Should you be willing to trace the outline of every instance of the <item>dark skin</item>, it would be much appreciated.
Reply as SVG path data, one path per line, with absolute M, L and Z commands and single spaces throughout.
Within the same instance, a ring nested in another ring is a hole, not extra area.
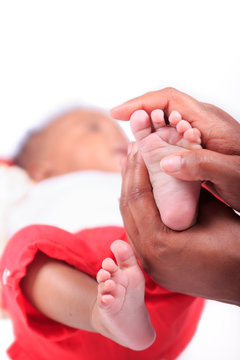
M 167 88 L 162 90 L 148 93 L 125 103 L 116 108 L 111 111 L 113 117 L 123 120 L 128 120 L 133 112 L 140 109 L 144 110 L 150 114 L 155 109 L 163 109 L 167 117 L 174 110 L 179 111 L 184 119 L 190 122 L 192 126 L 200 130 L 202 137 L 202 150 L 185 151 L 175 155 L 179 155 L 180 159 L 180 168 L 177 170 L 163 167 L 163 170 L 167 173 L 180 179 L 194 181 L 198 180 L 206 182 L 207 187 L 231 206 L 235 209 L 240 211 L 240 124 L 224 111 L 212 105 L 200 102 L 189 96 L 175 89 Z
M 240 225 L 239 218 L 232 209 L 215 198 L 210 193 L 203 189 L 200 197 L 199 212 L 196 224 L 192 227 L 182 232 L 176 232 L 171 230 L 164 225 L 155 204 L 147 171 L 140 156 L 134 147 L 128 158 L 123 175 L 123 181 L 121 201 L 121 210 L 127 232 L 131 243 L 144 268 L 156 282 L 170 290 L 233 304 L 240 306 Z M 150 114 L 154 108 L 163 109 L 167 115 L 173 110 L 177 110 L 202 133 L 203 145 L 206 149 L 181 153 L 182 165 L 178 172 L 171 175 L 188 180 L 207 180 L 208 187 L 216 194 L 220 196 L 235 209 L 239 209 L 240 197 L 240 126 L 234 119 L 220 109 L 210 105 L 202 103 L 174 89 L 165 89 L 160 91 L 146 94 L 141 97 L 132 100 L 113 110 L 112 115 L 118 118 L 127 120 L 135 110 L 144 109 Z
M 240 306 L 240 229 L 238 216 L 229 208 L 203 189 L 200 199 L 198 220 L 194 226 L 182 232 L 176 232 L 168 228 L 163 224 L 154 200 L 151 186 L 146 168 L 139 153 L 130 153 L 123 176 L 123 180 L 121 200 L 121 210 L 129 240 L 144 269 L 157 283 L 170 290 L 187 294 L 234 304 Z

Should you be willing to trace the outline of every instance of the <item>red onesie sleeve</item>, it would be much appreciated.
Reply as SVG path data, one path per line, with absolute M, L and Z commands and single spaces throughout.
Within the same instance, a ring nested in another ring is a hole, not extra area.
M 105 359 L 122 360 L 148 359 L 155 360 L 171 360 L 175 359 L 191 339 L 196 329 L 203 306 L 203 300 L 167 291 L 156 284 L 146 274 L 146 293 L 145 298 L 150 317 L 157 334 L 157 338 L 154 344 L 148 349 L 138 352 L 125 348 L 98 334 L 71 328 L 47 318 L 34 308 L 23 295 L 19 286 L 21 279 L 25 276 L 27 267 L 33 260 L 39 250 L 52 258 L 64 261 L 75 268 L 88 274 L 94 278 L 101 266 L 102 260 L 106 257 L 113 257 L 110 248 L 111 243 L 118 238 L 126 241 L 126 234 L 124 229 L 119 227 L 107 227 L 84 230 L 75 235 L 52 226 L 34 225 L 25 228 L 15 234 L 6 247 L 0 262 L 0 276 L 2 280 L 2 299 L 3 305 L 8 311 L 13 321 L 15 341 L 8 351 L 10 358 L 18 360 L 50 360 L 54 359 L 85 360 Z

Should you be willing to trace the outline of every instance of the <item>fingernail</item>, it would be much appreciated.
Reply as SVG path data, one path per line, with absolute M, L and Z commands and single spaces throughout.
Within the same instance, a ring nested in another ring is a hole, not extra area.
M 175 172 L 180 170 L 182 164 L 182 160 L 181 156 L 169 156 L 161 160 L 160 165 L 161 169 L 164 171 L 171 172 Z

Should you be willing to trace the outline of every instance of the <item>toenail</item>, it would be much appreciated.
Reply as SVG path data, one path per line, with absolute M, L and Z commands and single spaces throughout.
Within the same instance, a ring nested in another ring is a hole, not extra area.
M 181 156 L 169 156 L 161 160 L 160 165 L 161 169 L 164 171 L 171 172 L 175 172 L 180 170 L 182 164 L 182 160 Z

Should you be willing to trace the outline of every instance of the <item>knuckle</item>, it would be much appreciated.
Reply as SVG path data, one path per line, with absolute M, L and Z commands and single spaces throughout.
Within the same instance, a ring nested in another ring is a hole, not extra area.
M 208 158 L 209 157 L 205 156 L 201 150 L 197 150 L 193 152 L 194 159 L 193 160 L 197 165 L 198 163 L 198 167 L 202 169 L 203 169 L 206 163 L 206 161 Z
M 202 178 L 200 179 L 206 181 L 208 180 L 212 180 L 210 179 L 211 175 L 211 164 L 208 157 L 204 156 L 200 156 L 199 154 L 195 154 L 195 164 L 197 164 L 197 165 L 194 171 L 195 178 L 197 179 Z
M 176 94 L 178 91 L 173 87 L 165 87 L 167 88 L 162 89 L 170 95 L 176 95 Z
M 195 150 L 188 154 L 189 157 L 188 170 L 189 171 L 191 172 L 193 176 L 197 178 L 202 175 L 206 173 L 210 164 L 211 160 L 204 150 L 200 149 L 196 150 Z
M 155 95 L 157 91 L 149 91 L 145 93 L 143 97 L 146 99 L 150 99 L 149 100 L 153 98 L 151 97 Z M 143 104 L 144 105 L 142 101 L 142 106 L 143 107 L 144 107 Z

